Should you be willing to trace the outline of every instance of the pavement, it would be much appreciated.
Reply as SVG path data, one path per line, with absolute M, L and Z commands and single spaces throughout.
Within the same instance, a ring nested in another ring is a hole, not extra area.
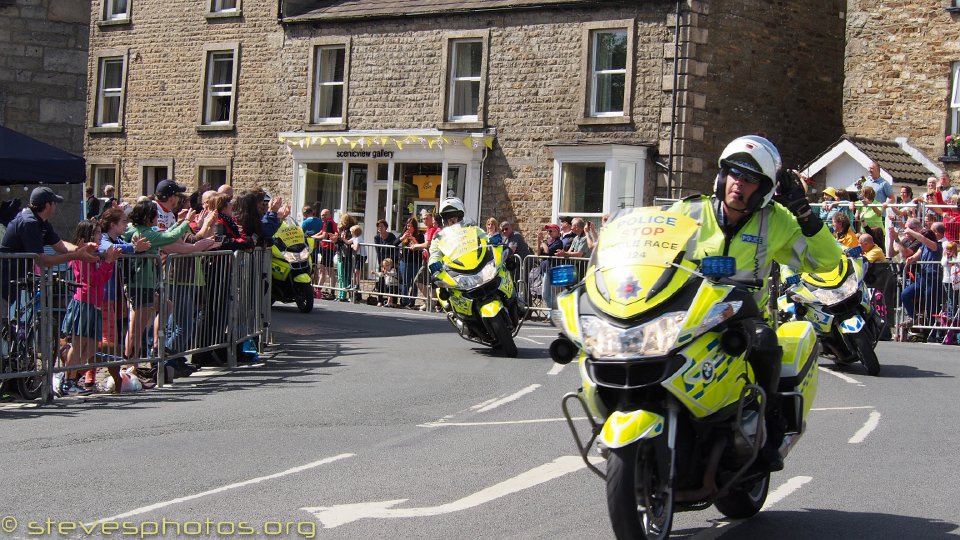
M 33 538 L 74 526 L 65 537 L 85 537 L 84 526 L 95 534 L 125 526 L 143 536 L 165 524 L 168 538 L 229 536 L 317 538 L 612 538 L 602 481 L 584 468 L 559 409 L 560 398 L 580 385 L 574 364 L 562 368 L 549 361 L 546 349 L 556 330 L 542 323 L 526 324 L 517 338 L 520 356 L 510 360 L 460 338 L 440 314 L 320 301 L 312 314 L 300 315 L 292 305 L 274 308 L 275 345 L 261 355 L 262 362 L 235 369 L 207 369 L 162 389 L 137 394 L 63 399 L 45 407 L 0 404 L 0 439 L 5 495 L 0 503 L 0 538 Z M 869 378 L 859 366 L 841 369 L 822 359 L 819 391 L 806 433 L 780 472 L 773 474 L 766 508 L 749 521 L 728 521 L 713 509 L 675 516 L 674 537 L 695 539 L 786 538 L 957 538 L 960 489 L 955 463 L 958 436 L 956 380 L 960 373 L 960 349 L 947 346 L 883 342 L 878 346 L 882 376 Z

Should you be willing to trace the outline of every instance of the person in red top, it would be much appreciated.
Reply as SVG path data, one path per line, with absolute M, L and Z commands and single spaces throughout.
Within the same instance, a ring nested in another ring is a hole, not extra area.
M 97 350 L 97 345 L 102 336 L 102 308 L 104 303 L 105 285 L 113 275 L 118 249 L 111 247 L 103 251 L 102 259 L 96 262 L 86 262 L 72 259 L 69 264 L 79 285 L 67 308 L 61 328 L 63 334 L 70 336 L 70 346 L 65 356 L 64 367 L 82 364 L 93 358 Z M 99 240 L 101 236 L 100 226 L 94 218 L 79 222 L 73 242 L 78 245 Z M 77 371 L 67 371 L 65 377 L 55 392 L 60 396 L 89 394 L 90 390 L 79 387 L 76 380 Z M 121 382 L 118 367 L 114 367 L 109 370 L 119 392 Z
M 422 250 L 423 262 L 414 279 L 416 286 L 424 300 L 424 304 L 419 309 L 424 312 L 430 295 L 429 280 L 429 274 L 427 262 L 429 258 L 430 245 L 433 239 L 440 230 L 437 224 L 437 216 L 431 212 L 426 212 L 423 216 L 423 221 L 426 228 L 424 235 L 424 242 L 411 246 L 412 249 L 418 249 Z
M 338 228 L 336 222 L 332 219 L 332 215 L 330 209 L 323 209 L 320 214 L 320 219 L 322 223 L 320 231 L 312 236 L 320 241 L 319 249 L 320 259 L 318 267 L 318 286 L 324 287 L 329 275 L 330 278 L 330 287 L 334 286 L 332 282 L 335 275 L 334 266 L 334 256 L 336 253 L 336 242 L 339 237 Z M 332 299 L 332 294 L 328 296 Z

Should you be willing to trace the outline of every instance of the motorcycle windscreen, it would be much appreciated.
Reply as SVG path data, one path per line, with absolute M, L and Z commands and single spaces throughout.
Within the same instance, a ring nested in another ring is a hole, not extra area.
M 693 218 L 652 207 L 621 210 L 602 229 L 585 277 L 585 287 L 591 302 L 596 308 L 613 317 L 627 319 L 635 317 L 667 300 L 694 275 L 689 272 L 677 270 L 672 264 L 677 263 L 692 270 L 696 269 L 697 264 L 679 257 L 700 226 Z
M 480 235 L 480 229 L 471 226 L 463 227 L 459 224 L 444 228 L 433 241 L 438 243 L 438 247 L 443 255 L 443 263 L 453 269 L 463 271 L 476 269 L 483 260 L 486 251 L 487 243 Z
M 274 238 L 279 240 L 286 246 L 290 247 L 304 244 L 305 242 L 303 230 L 298 226 L 292 226 L 286 223 L 285 222 L 275 234 Z

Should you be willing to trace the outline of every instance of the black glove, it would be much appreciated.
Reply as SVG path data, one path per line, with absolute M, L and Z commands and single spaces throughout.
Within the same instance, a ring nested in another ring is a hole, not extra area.
M 802 232 L 805 236 L 810 237 L 819 232 L 823 225 L 818 215 L 814 213 L 808 201 L 800 179 L 795 171 L 784 169 L 777 173 L 777 189 L 774 200 L 787 208 L 796 216 Z

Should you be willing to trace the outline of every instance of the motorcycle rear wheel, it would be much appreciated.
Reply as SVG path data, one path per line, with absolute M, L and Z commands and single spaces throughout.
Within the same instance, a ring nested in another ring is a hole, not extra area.
M 315 298 L 313 288 L 310 284 L 302 283 L 298 283 L 295 292 L 296 296 L 295 301 L 299 311 L 302 313 L 308 313 L 312 311 Z
M 606 483 L 608 510 L 615 535 L 619 540 L 633 539 L 662 540 L 668 538 L 671 532 L 673 515 L 673 495 L 660 490 L 660 468 L 656 458 L 657 453 L 651 444 L 632 444 L 622 448 L 612 449 L 608 459 L 606 473 Z
M 760 511 L 768 495 L 770 474 L 768 471 L 763 477 L 753 484 L 739 489 L 733 490 L 726 495 L 715 500 L 714 505 L 724 516 L 734 519 L 743 519 L 751 517 Z
M 868 375 L 875 376 L 880 373 L 881 368 L 872 340 L 867 337 L 864 333 L 859 333 L 855 339 L 857 346 L 859 359 L 863 364 L 867 371 Z
M 518 354 L 518 350 L 509 327 L 509 317 L 505 311 L 501 311 L 500 315 L 490 320 L 490 328 L 498 346 L 505 356 L 512 358 L 516 358 Z

